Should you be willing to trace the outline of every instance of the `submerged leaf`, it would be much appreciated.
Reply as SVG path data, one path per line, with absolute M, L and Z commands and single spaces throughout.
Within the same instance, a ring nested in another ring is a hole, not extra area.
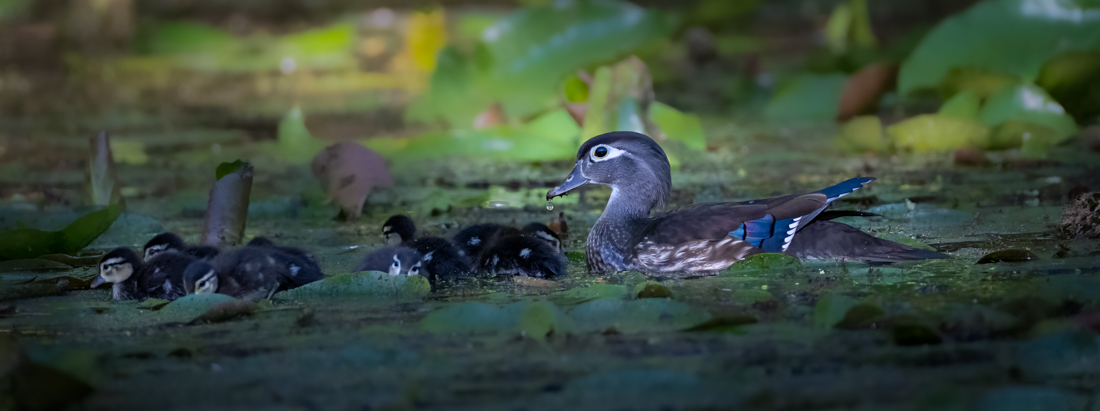
M 335 201 L 340 207 L 343 215 L 349 220 L 357 220 L 369 194 L 374 187 L 392 187 L 393 180 L 386 162 L 378 153 L 355 142 L 340 142 L 327 147 L 315 156 L 311 163 L 311 170 L 327 193 L 329 203 Z
M 1018 249 L 1012 249 L 1008 250 L 1003 250 L 990 253 L 982 257 L 976 264 L 984 264 L 1002 262 L 1024 262 L 1040 259 L 1034 253 L 1028 250 Z
M 253 169 L 250 163 L 242 163 L 238 160 L 234 163 L 224 163 L 217 168 L 217 174 L 229 171 L 216 180 L 210 190 L 204 222 L 201 235 L 201 244 L 216 246 L 240 244 L 245 230 L 253 178 Z

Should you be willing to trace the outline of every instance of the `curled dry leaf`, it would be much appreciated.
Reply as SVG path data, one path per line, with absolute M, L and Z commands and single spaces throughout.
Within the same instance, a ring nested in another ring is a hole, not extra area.
M 894 88 L 897 78 L 898 68 L 896 64 L 878 62 L 867 65 L 850 77 L 845 85 L 839 102 L 837 118 L 838 121 L 845 121 L 853 117 L 873 111 L 881 97 L 888 91 Z
M 210 191 L 201 238 L 202 244 L 215 246 L 240 244 L 244 231 L 247 218 L 248 208 L 253 176 L 253 168 L 251 164 L 239 160 L 232 163 L 223 163 L 216 168 L 216 180 Z
M 384 158 L 374 151 L 354 142 L 340 142 L 327 147 L 314 157 L 311 164 L 311 170 L 328 194 L 328 202 L 334 201 L 340 206 L 342 213 L 349 221 L 358 219 L 366 199 L 374 187 L 393 187 L 393 180 Z
M 550 229 L 558 234 L 559 238 L 563 240 L 568 239 L 569 235 L 569 229 L 566 221 L 564 216 L 564 212 L 559 212 L 559 214 L 552 219 L 549 225 Z

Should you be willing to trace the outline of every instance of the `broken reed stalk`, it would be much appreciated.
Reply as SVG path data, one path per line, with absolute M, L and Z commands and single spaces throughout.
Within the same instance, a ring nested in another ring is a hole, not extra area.
M 224 163 L 217 168 L 217 179 L 210 191 L 206 213 L 201 236 L 201 243 L 205 245 L 218 246 L 228 246 L 241 244 L 246 224 L 250 194 L 253 178 L 253 168 L 251 164 L 239 160 L 233 163 Z

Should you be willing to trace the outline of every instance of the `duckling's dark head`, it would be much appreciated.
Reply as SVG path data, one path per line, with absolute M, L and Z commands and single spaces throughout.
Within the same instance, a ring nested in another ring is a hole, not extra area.
M 144 245 L 143 252 L 143 259 L 147 262 L 153 257 L 160 253 L 173 250 L 180 251 L 186 247 L 184 241 L 177 235 L 171 232 L 166 232 L 157 235 Z
M 183 273 L 183 284 L 187 294 L 196 294 L 213 293 L 217 291 L 218 287 L 218 279 L 216 271 L 212 265 L 208 262 L 203 260 L 197 260 L 190 263 Z
M 382 234 L 387 245 L 391 246 L 395 245 L 399 245 L 405 242 L 412 241 L 415 237 L 417 229 L 413 220 L 407 216 L 401 215 L 394 215 L 387 220 L 383 225 L 382 230 Z
M 663 149 L 650 137 L 636 132 L 618 131 L 603 134 L 589 139 L 579 149 L 574 169 L 562 184 L 547 192 L 547 200 L 563 195 L 585 184 L 599 184 L 612 187 L 613 191 L 610 207 L 617 197 L 629 197 L 631 206 L 645 208 L 646 214 L 652 208 L 663 208 L 671 191 L 671 174 L 669 161 Z
M 565 252 L 561 241 L 557 233 L 544 224 L 536 222 L 532 222 L 524 227 L 523 230 L 524 235 L 531 236 L 545 242 L 559 252 Z
M 265 237 L 255 237 L 245 245 L 247 246 L 264 247 L 275 247 L 275 243 L 271 240 Z
M 141 263 L 136 254 L 130 248 L 117 248 L 105 254 L 101 258 L 98 266 L 99 270 L 99 274 L 90 285 L 92 289 L 104 283 L 120 283 L 130 278 L 130 277 Z

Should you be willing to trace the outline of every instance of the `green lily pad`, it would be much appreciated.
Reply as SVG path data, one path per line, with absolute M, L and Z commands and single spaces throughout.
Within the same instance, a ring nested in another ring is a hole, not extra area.
M 0 260 L 23 259 L 29 259 L 48 254 L 74 254 L 81 250 L 97 238 L 111 226 L 121 213 L 122 209 L 119 205 L 111 205 L 102 209 L 89 213 L 73 222 L 60 231 L 45 231 L 27 228 L 22 228 L 0 232 Z
M 832 121 L 837 117 L 840 99 L 849 76 L 842 74 L 814 75 L 808 74 L 797 78 L 782 88 L 764 108 L 764 114 L 766 118 L 776 121 Z
M 658 299 L 648 298 L 639 300 L 597 299 L 581 304 L 571 309 L 568 313 L 578 331 L 602 331 L 612 328 L 622 333 L 670 331 L 682 329 L 710 320 L 710 314 L 704 310 L 694 308 L 684 303 L 669 299 Z
M 885 139 L 881 121 L 878 117 L 873 116 L 861 116 L 853 118 L 843 125 L 835 139 L 837 145 L 842 148 L 858 152 L 868 151 L 879 152 L 886 152 L 889 148 L 889 140 Z
M 517 334 L 522 332 L 529 335 L 534 334 L 531 338 L 544 337 L 550 330 L 559 331 L 569 331 L 569 319 L 554 305 L 544 301 L 521 301 L 503 306 L 476 302 L 466 302 L 450 305 L 431 313 L 420 321 L 420 326 L 428 332 L 446 334 L 479 334 L 494 333 Z
M 935 114 L 918 115 L 886 128 L 887 134 L 897 147 L 917 152 L 940 151 L 952 150 L 969 146 L 984 147 L 988 145 L 989 130 L 980 122 L 956 118 Z
M 392 276 L 387 273 L 372 271 L 349 273 L 336 275 L 290 290 L 274 295 L 278 299 L 304 299 L 340 297 L 371 298 L 395 298 L 401 300 L 416 300 L 424 298 L 430 291 L 430 284 L 426 278 L 421 276 Z
M 1044 64 L 1061 51 L 1100 48 L 1100 12 L 1073 1 L 991 0 L 982 2 L 943 21 L 929 33 L 903 63 L 899 75 L 899 91 L 905 94 L 917 89 L 934 87 L 953 67 L 979 67 L 1002 71 L 1028 81 L 1035 80 Z
M 72 266 L 58 262 L 41 259 L 19 259 L 0 262 L 0 272 L 38 271 L 59 271 L 72 269 Z
M 860 303 L 853 298 L 841 295 L 828 295 L 818 300 L 817 304 L 814 309 L 813 317 L 815 327 L 819 329 L 829 329 L 835 327 L 843 321 L 851 309 Z
M 672 294 L 671 290 L 666 286 L 658 282 L 652 281 L 648 281 L 637 284 L 634 288 L 634 295 L 638 298 L 670 298 Z
M 594 284 L 586 287 L 580 287 L 550 294 L 550 299 L 555 302 L 561 304 L 575 304 L 595 299 L 623 299 L 627 294 L 627 289 L 625 286 L 612 284 Z
M 720 276 L 736 276 L 757 275 L 794 270 L 801 267 L 801 262 L 795 257 L 780 253 L 759 253 L 751 256 L 735 263 L 721 273 Z
M 189 321 L 202 315 L 219 304 L 236 302 L 240 300 L 228 295 L 214 293 L 206 293 L 202 294 L 190 294 L 175 300 L 162 307 L 156 312 L 171 322 L 180 321 Z

